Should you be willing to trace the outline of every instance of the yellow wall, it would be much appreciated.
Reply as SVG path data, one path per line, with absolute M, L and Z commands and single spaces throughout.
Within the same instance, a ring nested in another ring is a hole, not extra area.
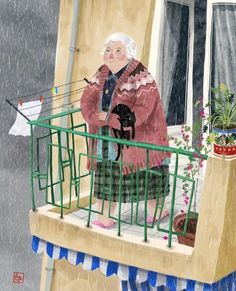
M 51 290 L 60 291 L 93 291 L 97 290 L 102 291 L 116 291 L 120 290 L 120 283 L 119 279 L 115 276 L 106 278 L 99 269 L 91 272 L 88 272 L 81 267 L 83 266 L 74 266 L 64 260 L 54 262 L 54 273 Z

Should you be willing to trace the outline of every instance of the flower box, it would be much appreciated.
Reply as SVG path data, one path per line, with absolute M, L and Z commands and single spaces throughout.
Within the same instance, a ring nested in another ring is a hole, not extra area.
M 222 146 L 214 143 L 213 146 L 213 152 L 214 154 L 219 156 L 223 156 L 227 158 L 231 158 L 236 157 L 236 144 L 232 146 Z

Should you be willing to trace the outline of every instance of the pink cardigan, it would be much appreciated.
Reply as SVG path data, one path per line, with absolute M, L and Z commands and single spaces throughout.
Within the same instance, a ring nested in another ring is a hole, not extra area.
M 167 127 L 162 105 L 157 87 L 155 81 L 145 67 L 138 61 L 133 59 L 124 72 L 118 80 L 114 90 L 110 111 L 118 104 L 124 104 L 130 107 L 134 112 L 136 117 L 135 130 L 135 137 L 134 141 L 151 143 L 151 144 L 168 146 Z M 110 112 L 106 121 L 100 121 L 96 119 L 96 114 L 99 110 L 102 98 L 103 88 L 104 84 L 109 72 L 109 68 L 105 65 L 102 65 L 91 79 L 84 92 L 81 99 L 81 112 L 85 120 L 89 124 L 89 133 L 98 133 L 99 127 L 107 125 L 112 128 L 120 129 L 120 123 L 117 115 Z M 146 150 L 141 148 L 129 147 L 128 149 L 124 146 L 123 153 L 123 173 L 128 174 L 131 170 L 127 164 L 132 164 L 135 171 L 137 168 L 142 169 L 146 168 Z M 159 166 L 165 158 L 170 156 L 168 152 L 150 151 L 149 167 Z M 89 151 L 91 155 L 91 148 L 92 142 L 90 139 L 89 144 Z M 91 160 L 88 158 L 88 168 L 91 169 Z M 96 155 L 96 141 L 94 148 Z

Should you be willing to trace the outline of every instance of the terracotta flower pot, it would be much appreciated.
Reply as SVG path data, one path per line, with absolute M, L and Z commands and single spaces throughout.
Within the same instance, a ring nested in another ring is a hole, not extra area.
M 236 145 L 232 146 L 222 146 L 214 143 L 213 146 L 213 153 L 219 156 L 225 156 L 223 157 L 229 158 L 236 157 Z
M 179 235 L 177 236 L 178 240 L 179 243 L 182 244 L 192 247 L 194 247 L 196 231 L 197 222 L 197 218 L 189 217 L 189 219 L 186 234 L 183 236 Z M 174 230 L 177 232 L 182 232 L 183 230 L 186 218 L 186 213 L 182 213 L 184 214 L 180 214 L 175 217 L 173 223 Z

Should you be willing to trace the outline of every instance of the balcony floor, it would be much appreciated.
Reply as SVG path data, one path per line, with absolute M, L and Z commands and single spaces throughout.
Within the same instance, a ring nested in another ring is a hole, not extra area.
M 123 235 L 127 234 L 138 237 L 142 238 L 144 235 L 144 228 L 135 224 L 136 202 L 133 205 L 133 225 L 121 222 L 121 232 Z M 182 187 L 182 181 L 177 181 L 176 196 L 175 200 L 174 215 L 175 216 L 183 211 L 187 211 L 188 204 L 184 202 L 184 199 Z M 199 211 L 200 198 L 200 194 L 202 189 L 203 183 L 203 169 L 200 174 L 196 180 L 196 210 Z M 167 240 L 167 234 L 163 232 L 157 230 L 157 224 L 155 224 L 153 228 L 148 228 L 148 237 L 153 239 L 157 238 L 160 239 Z M 123 203 L 122 208 L 121 215 L 121 219 L 126 221 L 130 221 L 131 211 L 131 203 Z M 88 217 L 88 210 L 81 209 L 67 215 L 83 220 L 86 224 Z M 144 202 L 140 202 L 138 211 L 139 215 L 138 223 L 144 224 Z M 168 230 L 169 226 L 169 217 L 161 219 L 160 227 Z M 184 168 L 187 162 L 183 157 L 179 163 L 179 174 L 183 173 Z M 171 204 L 171 194 L 166 199 L 166 208 L 170 210 Z M 97 214 L 92 212 L 91 217 L 91 222 L 96 221 Z M 174 160 L 172 160 L 170 166 L 170 172 L 174 172 Z M 115 226 L 106 231 L 117 232 L 117 225 L 113 225 Z M 177 237 L 173 234 L 172 241 L 177 243 Z M 95 203 L 92 207 L 93 210 L 97 210 Z M 173 186 L 173 181 L 170 181 L 170 185 Z M 117 210 L 114 216 L 117 217 Z M 193 201 L 191 209 L 193 210 Z

